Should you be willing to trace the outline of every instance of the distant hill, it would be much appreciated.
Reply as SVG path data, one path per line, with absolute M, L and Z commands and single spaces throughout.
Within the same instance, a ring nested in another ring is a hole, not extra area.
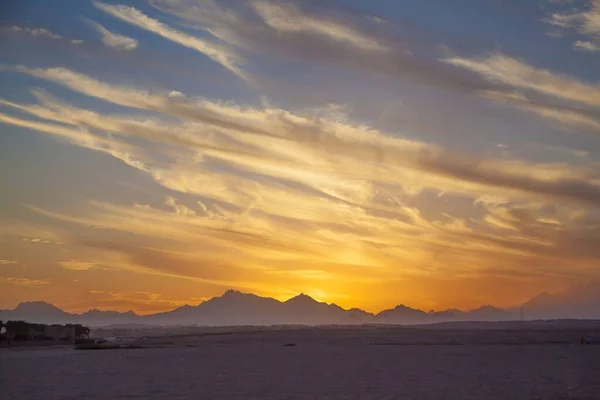
M 574 286 L 561 293 L 553 294 L 543 293 L 533 298 L 522 306 L 524 315 L 528 319 L 562 319 L 566 318 L 587 319 L 600 319 L 600 282 L 591 282 L 587 284 Z
M 471 321 L 499 321 L 514 320 L 520 317 L 511 311 L 495 307 L 489 305 L 485 305 L 470 311 L 464 314 L 461 319 Z
M 32 322 L 48 324 L 56 323 L 58 324 L 67 323 L 72 316 L 72 315 L 47 302 L 26 302 L 20 303 L 14 310 L 4 310 L 0 311 L 0 320 L 24 320 Z
M 447 309 L 449 310 L 439 311 L 432 310 L 428 313 L 431 319 L 439 322 L 449 321 L 464 320 L 466 313 L 458 309 Z
M 385 310 L 376 315 L 376 320 L 378 323 L 393 324 L 416 324 L 427 323 L 431 319 L 428 314 L 421 310 L 411 308 L 404 305 L 399 305 L 392 309 Z
M 24 320 L 30 322 L 49 324 L 56 324 L 79 323 L 91 326 L 96 326 L 112 324 L 120 324 L 134 322 L 141 317 L 131 311 L 123 313 L 112 311 L 91 310 L 82 314 L 74 314 L 68 313 L 53 305 L 45 302 L 37 301 L 35 302 L 26 302 L 20 303 L 14 310 L 0 310 L 0 320 Z
M 162 326 L 173 325 L 230 326 L 235 325 L 317 325 L 386 324 L 415 325 L 458 322 L 516 321 L 521 318 L 521 309 L 526 320 L 545 319 L 600 319 L 600 285 L 597 281 L 585 285 L 577 286 L 558 294 L 540 294 L 519 307 L 511 309 L 503 309 L 487 305 L 468 311 L 453 309 L 426 312 L 403 305 L 374 314 L 356 308 L 348 310 L 337 305 L 320 302 L 303 293 L 284 302 L 275 299 L 232 290 L 197 305 L 186 305 L 167 312 L 141 316 L 131 311 L 127 312 L 106 311 L 94 309 L 81 314 L 68 313 L 46 302 L 30 302 L 20 303 L 14 310 L 0 310 L 0 320 L 22 320 L 50 324 L 80 323 L 88 326 L 131 325 Z

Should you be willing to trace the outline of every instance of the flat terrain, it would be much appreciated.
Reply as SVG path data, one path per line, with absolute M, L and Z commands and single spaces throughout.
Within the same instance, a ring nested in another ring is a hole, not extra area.
M 138 342 L 154 348 L 119 350 L 75 351 L 71 347 L 13 348 L 0 350 L 0 398 L 5 399 L 371 399 L 478 399 L 561 399 L 597 400 L 600 388 L 600 345 L 579 345 L 575 332 L 463 331 L 390 328 L 306 329 L 227 332 L 148 338 Z

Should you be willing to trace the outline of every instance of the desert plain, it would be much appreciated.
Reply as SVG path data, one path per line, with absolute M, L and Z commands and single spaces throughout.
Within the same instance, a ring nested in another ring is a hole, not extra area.
M 582 334 L 595 334 L 596 325 L 574 326 L 524 326 L 475 324 L 470 326 L 448 324 L 438 326 L 416 327 L 359 326 L 355 327 L 273 327 L 146 329 L 113 329 L 95 330 L 96 335 L 131 333 L 119 339 L 142 348 L 113 350 L 79 351 L 70 346 L 18 346 L 0 349 L 0 398 L 7 399 L 370 399 L 458 399 L 491 399 L 596 400 L 600 398 L 600 345 L 581 345 L 579 339 Z

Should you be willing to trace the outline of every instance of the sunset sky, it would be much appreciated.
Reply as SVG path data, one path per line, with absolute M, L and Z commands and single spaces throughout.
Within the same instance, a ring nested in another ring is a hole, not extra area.
M 322 0 L 299 1 L 231 0 L 68 1 L 10 0 L 0 4 L 0 308 L 14 308 L 20 301 L 45 300 L 73 313 L 95 308 L 150 313 L 201 302 L 230 288 L 284 300 L 302 292 L 326 302 L 378 312 L 401 303 L 422 309 L 473 308 L 483 304 L 514 306 L 543 291 L 554 292 L 575 284 L 600 278 L 600 0 L 406 0 L 402 1 Z

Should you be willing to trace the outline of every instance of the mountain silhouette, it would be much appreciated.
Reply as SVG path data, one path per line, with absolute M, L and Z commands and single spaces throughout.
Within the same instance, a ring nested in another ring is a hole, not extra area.
M 458 309 L 454 308 L 455 309 L 451 309 L 439 311 L 432 310 L 428 313 L 430 317 L 438 322 L 444 322 L 461 320 L 465 319 L 466 313 Z
M 576 285 L 560 293 L 554 294 L 543 293 L 533 298 L 522 306 L 523 312 L 526 318 L 531 319 L 550 319 L 565 318 L 588 319 L 600 319 L 600 282 L 595 281 L 580 285 Z
M 410 324 L 416 324 L 427 323 L 428 319 L 428 314 L 421 310 L 411 308 L 404 305 L 399 305 L 392 309 L 385 310 L 376 315 L 377 322 L 391 324 L 401 324 L 405 323 Z
M 81 314 L 68 313 L 53 305 L 45 302 L 22 302 L 14 310 L 0 310 L 0 320 L 23 320 L 42 323 L 80 323 L 90 326 L 100 326 L 134 324 L 145 325 L 191 325 L 214 326 L 253 325 L 276 325 L 393 324 L 408 325 L 468 321 L 498 321 L 519 320 L 522 309 L 525 319 L 600 319 L 600 283 L 592 282 L 585 285 L 575 286 L 563 292 L 555 294 L 541 293 L 519 307 L 504 309 L 486 305 L 467 311 L 452 309 L 426 312 L 403 305 L 374 314 L 356 308 L 347 310 L 337 305 L 320 302 L 305 294 L 301 294 L 283 302 L 272 298 L 231 290 L 226 291 L 223 295 L 212 298 L 197 305 L 186 305 L 170 311 L 147 315 L 138 315 L 132 311 L 122 312 L 93 309 Z
M 485 305 L 465 313 L 464 312 L 463 319 L 473 321 L 502 321 L 514 319 L 519 316 L 514 314 L 514 312 L 489 305 Z
M 223 296 L 212 298 L 195 306 L 186 305 L 171 311 L 142 317 L 143 323 L 162 325 L 181 325 L 196 324 L 216 326 L 231 325 L 270 325 L 276 323 L 279 312 L 280 301 L 274 299 L 241 292 L 229 289 Z
M 105 311 L 96 309 L 92 309 L 80 315 L 77 322 L 86 325 L 98 325 L 121 324 L 135 323 L 139 316 L 132 311 L 125 312 L 123 313 L 115 311 Z
M 73 314 L 66 312 L 55 306 L 46 302 L 40 301 L 22 302 L 14 310 L 0 310 L 0 320 L 23 320 L 31 322 L 49 324 L 58 324 L 75 323 L 88 324 L 94 326 L 113 324 L 135 323 L 139 316 L 131 311 L 124 313 L 113 311 L 105 311 L 94 309 L 88 311 L 82 314 Z

